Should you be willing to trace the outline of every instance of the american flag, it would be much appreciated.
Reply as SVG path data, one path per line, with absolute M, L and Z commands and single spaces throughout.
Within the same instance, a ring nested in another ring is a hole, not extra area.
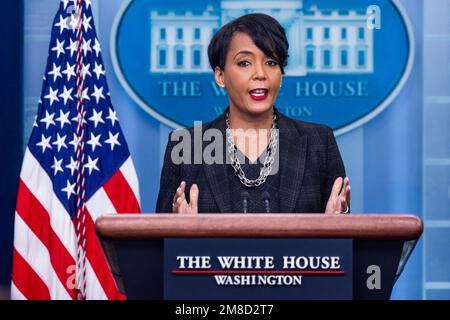
M 132 160 L 115 111 L 112 106 L 101 55 L 101 49 L 94 25 L 91 0 L 61 0 L 52 28 L 48 60 L 37 114 L 25 153 L 20 177 L 15 217 L 15 227 L 11 297 L 15 299 L 125 299 L 117 288 L 95 233 L 94 226 L 95 220 L 103 214 L 140 212 L 138 181 Z

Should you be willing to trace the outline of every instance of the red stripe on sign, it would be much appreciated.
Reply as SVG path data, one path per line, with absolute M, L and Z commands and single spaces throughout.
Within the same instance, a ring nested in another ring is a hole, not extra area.
M 90 263 L 95 273 L 97 278 L 105 293 L 109 300 L 124 300 L 127 298 L 117 289 L 115 282 L 108 265 L 102 249 L 94 229 L 94 223 L 89 212 L 86 212 L 86 256 Z
M 116 170 L 118 171 L 105 183 L 103 187 L 115 208 L 118 213 L 140 213 L 140 207 L 135 195 L 125 178 L 120 170 Z
M 49 214 L 39 201 L 20 179 L 16 208 L 17 213 L 48 250 L 52 266 L 60 281 L 72 298 L 76 299 L 76 290 L 73 285 L 74 281 L 72 279 L 74 275 L 75 267 L 74 269 L 75 262 L 65 246 L 51 227 Z M 57 212 L 54 214 L 67 214 L 64 212 Z
M 172 274 L 183 275 L 183 274 L 192 275 L 198 274 L 205 275 L 219 275 L 224 274 L 241 275 L 253 275 L 251 274 L 260 275 L 258 274 L 267 275 L 328 275 L 341 275 L 345 274 L 345 271 L 339 270 L 334 271 L 332 270 L 181 270 L 172 270 Z
M 22 294 L 26 299 L 31 300 L 50 300 L 50 294 L 47 286 L 39 276 L 30 266 L 24 258 L 19 254 L 15 248 L 13 250 L 13 273 L 12 278 L 13 282 L 16 287 Z

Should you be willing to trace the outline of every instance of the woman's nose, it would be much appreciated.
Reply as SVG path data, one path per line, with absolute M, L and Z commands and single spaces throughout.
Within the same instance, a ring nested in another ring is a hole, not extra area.
M 253 79 L 256 80 L 265 80 L 266 78 L 266 72 L 265 74 L 264 66 L 261 64 L 258 63 L 256 64 L 255 65 L 254 75 Z

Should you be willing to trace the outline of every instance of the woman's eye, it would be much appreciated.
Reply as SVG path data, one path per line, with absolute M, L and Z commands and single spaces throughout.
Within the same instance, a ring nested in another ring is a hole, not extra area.
M 268 62 L 267 60 L 267 64 L 270 66 L 277 66 L 278 64 L 278 62 L 273 60 L 269 60 Z
M 245 67 L 249 65 L 250 64 L 249 62 L 244 60 L 245 61 L 240 61 L 236 64 L 238 64 L 238 66 L 243 67 Z

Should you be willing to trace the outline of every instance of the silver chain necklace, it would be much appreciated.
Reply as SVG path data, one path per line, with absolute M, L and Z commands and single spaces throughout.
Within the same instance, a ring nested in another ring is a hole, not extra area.
M 247 187 L 257 187 L 264 183 L 272 170 L 272 166 L 274 161 L 274 155 L 276 154 L 278 142 L 278 131 L 276 128 L 276 120 L 277 118 L 275 113 L 273 114 L 269 145 L 268 144 L 267 153 L 264 162 L 263 166 L 260 170 L 260 176 L 256 179 L 248 179 L 242 169 L 241 165 L 237 156 L 237 149 L 233 141 L 229 120 L 229 114 L 227 111 L 226 116 L 226 124 L 227 128 L 226 132 L 227 138 L 227 150 L 231 160 L 231 164 L 234 170 L 234 172 L 240 180 L 241 183 Z

